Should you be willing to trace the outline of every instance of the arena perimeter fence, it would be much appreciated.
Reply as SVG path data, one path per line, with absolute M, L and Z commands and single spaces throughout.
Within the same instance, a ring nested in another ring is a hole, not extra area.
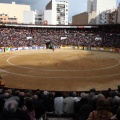
M 55 49 L 59 49 L 70 50 L 86 50 L 91 51 L 89 50 L 93 51 L 97 51 L 110 52 L 120 53 L 120 48 L 116 48 L 106 47 L 94 47 L 86 46 L 88 47 L 84 46 L 54 46 Z M 35 46 L 37 45 L 30 47 L 0 47 L 0 53 L 5 52 L 15 51 L 22 50 L 39 50 L 46 49 L 46 46 Z

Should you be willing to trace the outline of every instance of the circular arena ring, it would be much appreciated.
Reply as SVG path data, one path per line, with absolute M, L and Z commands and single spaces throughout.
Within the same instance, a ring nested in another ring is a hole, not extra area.
M 5 86 L 11 88 L 27 89 L 31 89 L 36 90 L 36 89 L 52 91 L 87 91 L 91 89 L 91 88 L 95 88 L 98 90 L 105 90 L 109 88 L 116 89 L 119 84 L 120 86 L 120 54 L 115 53 L 103 52 L 93 51 L 71 50 L 65 50 L 57 49 L 53 52 L 52 50 L 38 50 L 14 51 L 7 53 L 1 53 L 0 56 L 0 73 L 2 76 L 4 80 Z

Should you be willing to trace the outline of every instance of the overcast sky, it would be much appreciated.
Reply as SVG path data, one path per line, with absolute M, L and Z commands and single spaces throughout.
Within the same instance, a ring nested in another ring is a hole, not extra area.
M 85 12 L 87 9 L 87 0 L 67 0 L 69 4 L 69 9 L 68 7 L 69 11 L 69 21 L 71 21 L 73 15 L 80 14 L 78 13 Z M 7 3 L 16 2 L 16 4 L 26 4 L 31 5 L 31 9 L 33 10 L 37 9 L 38 10 L 44 10 L 46 5 L 50 0 L 0 0 L 0 3 Z M 120 4 L 120 0 L 116 0 L 117 2 L 117 7 L 119 2 Z M 62 1 L 66 1 L 64 0 L 59 0 Z

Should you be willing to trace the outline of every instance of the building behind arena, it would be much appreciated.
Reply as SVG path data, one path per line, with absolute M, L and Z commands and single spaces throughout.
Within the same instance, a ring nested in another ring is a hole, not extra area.
M 99 24 L 103 24 L 108 23 L 107 11 L 109 10 L 116 9 L 116 0 L 88 0 L 87 12 L 90 13 L 94 11 L 96 11 L 96 22 L 94 23 Z
M 26 11 L 30 11 L 31 10 L 30 5 L 27 5 L 15 4 L 15 2 L 12 2 L 12 4 L 2 3 L 0 3 L 0 22 L 9 23 L 15 23 L 15 22 L 19 23 L 23 23 L 23 12 Z
M 44 12 L 44 20 L 48 23 L 46 24 L 53 25 L 68 25 L 68 2 L 66 1 L 61 1 L 51 0 L 46 6 L 46 10 Z
M 120 12 L 120 4 L 118 8 L 117 9 L 116 0 L 88 0 L 87 5 L 87 12 L 81 13 L 73 16 L 72 19 L 72 24 L 75 25 L 95 25 L 95 24 L 99 25 L 103 24 L 101 25 L 106 24 L 115 24 L 120 23 L 120 16 L 119 18 L 120 14 L 119 16 Z

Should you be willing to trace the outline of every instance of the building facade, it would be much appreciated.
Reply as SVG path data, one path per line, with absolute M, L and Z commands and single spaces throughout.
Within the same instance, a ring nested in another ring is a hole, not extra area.
M 78 14 L 72 17 L 72 25 L 94 25 L 96 22 L 96 12 L 92 11 L 91 13 L 86 12 Z
M 88 0 L 87 4 L 88 2 L 87 7 L 87 12 L 90 13 L 93 11 L 96 11 L 96 24 L 108 24 L 109 23 L 108 16 L 108 11 L 112 9 L 116 9 L 116 0 Z
M 44 14 L 42 10 L 35 10 L 35 14 L 36 12 L 35 17 L 35 24 L 39 24 L 40 25 L 44 24 L 44 20 L 43 20 L 44 18 Z
M 46 6 L 46 10 L 44 12 L 44 21 L 48 21 L 46 22 L 50 25 L 68 25 L 68 2 L 66 1 L 61 1 L 51 0 Z
M 15 24 L 19 22 L 18 21 L 16 17 L 14 16 L 15 17 L 10 17 L 6 14 L 0 14 L 0 23 L 11 23 Z
M 26 24 L 35 24 L 35 12 L 33 11 L 24 11 L 23 14 L 23 23 Z
M 31 10 L 30 5 L 25 5 L 17 4 L 14 2 L 11 3 L 13 4 L 1 3 L 0 4 L 0 15 L 2 16 L 6 15 L 6 17 L 8 17 L 9 22 L 14 21 L 14 22 L 23 23 L 24 19 L 23 21 L 23 12 L 26 11 L 30 11 Z M 4 22 L 8 21 L 6 20 L 2 21 Z M 3 18 L 6 19 L 8 18 Z M 0 18 L 2 18 L 1 16 Z
M 76 15 L 72 17 L 72 25 L 87 25 L 88 23 L 88 13 L 84 12 L 85 13 L 81 13 Z
M 91 25 L 95 25 L 96 23 L 96 11 L 92 11 L 91 13 L 88 13 L 88 24 Z
M 110 10 L 109 14 L 108 18 L 109 16 L 108 21 L 109 19 L 109 24 L 117 24 L 117 20 L 119 16 L 118 15 L 118 9 L 112 9 L 114 10 Z
M 118 10 L 118 14 L 117 17 L 118 15 L 117 19 L 117 23 L 120 24 L 120 2 L 119 5 Z

